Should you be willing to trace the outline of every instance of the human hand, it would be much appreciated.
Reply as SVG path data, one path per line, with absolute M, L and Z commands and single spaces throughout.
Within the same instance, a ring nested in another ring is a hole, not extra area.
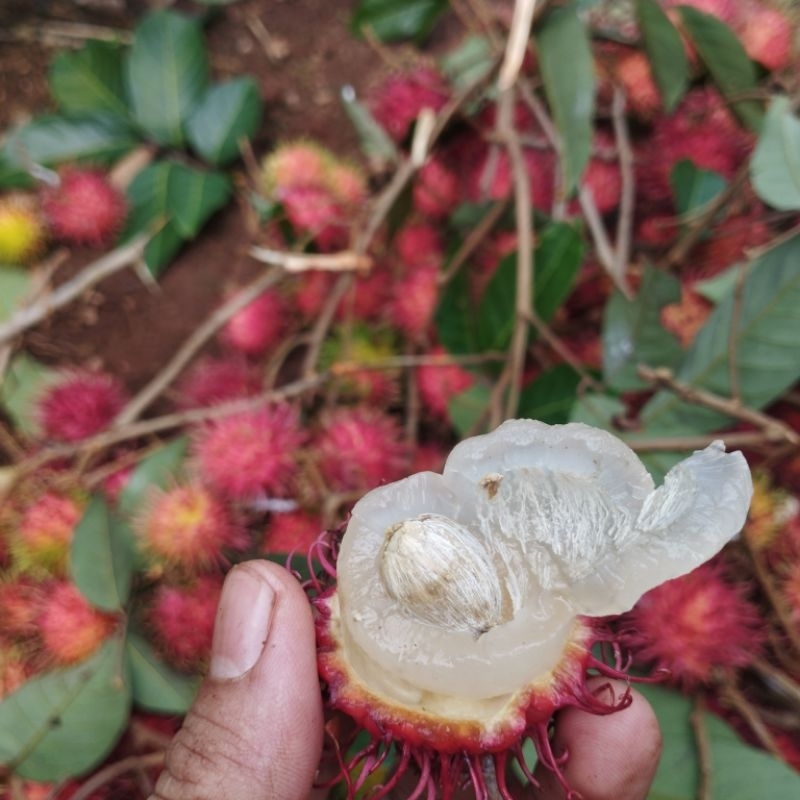
M 318 684 L 313 622 L 304 592 L 288 571 L 268 561 L 252 561 L 233 567 L 226 580 L 216 621 L 209 674 L 168 751 L 165 770 L 160 777 L 151 800 L 306 800 L 310 794 L 322 747 L 323 713 Z M 571 787 L 587 800 L 644 800 L 655 773 L 660 749 L 660 735 L 653 712 L 645 700 L 634 691 L 631 707 L 603 718 L 571 708 L 560 713 L 556 728 L 555 753 L 568 749 L 571 756 L 563 772 Z M 553 774 L 543 769 L 536 773 L 543 787 L 539 800 L 556 800 L 564 795 Z

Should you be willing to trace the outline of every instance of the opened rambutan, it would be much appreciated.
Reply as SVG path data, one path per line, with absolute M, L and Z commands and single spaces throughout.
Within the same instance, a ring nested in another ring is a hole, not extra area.
M 139 545 L 155 567 L 190 573 L 206 571 L 224 562 L 224 551 L 231 549 L 240 549 L 248 543 L 244 532 L 231 517 L 224 504 L 205 487 L 198 484 L 188 484 L 163 491 L 158 489 L 147 500 L 136 521 Z
M 221 331 L 221 339 L 227 345 L 248 356 L 262 356 L 279 343 L 286 327 L 285 301 L 277 291 L 267 290 L 256 299 L 234 314 Z
M 336 491 L 366 490 L 386 481 L 394 480 L 405 473 L 409 455 L 398 423 L 394 418 L 371 407 L 359 406 L 350 408 L 342 407 L 325 414 L 322 419 L 320 429 L 313 441 L 312 452 L 327 486 Z
M 160 651 L 171 664 L 181 669 L 190 670 L 202 669 L 206 666 L 210 651 L 215 617 L 223 582 L 222 575 L 201 575 L 188 584 L 172 585 L 162 582 L 156 588 L 147 617 L 148 626 Z
M 283 513 L 273 513 L 267 524 L 260 550 L 265 554 L 304 554 L 308 552 L 311 546 L 318 538 L 323 527 L 319 517 L 303 510 L 296 510 Z
M 70 168 L 62 171 L 58 185 L 42 191 L 41 204 L 54 238 L 67 244 L 86 245 L 97 247 L 109 245 L 120 231 L 127 213 L 127 203 L 123 194 L 112 185 L 104 173 L 98 170 L 79 168 Z
M 46 227 L 33 200 L 25 195 L 11 195 L 0 199 L 0 265 L 4 264 L 16 266 L 29 264 L 42 254 L 46 241 Z
M 204 358 L 197 361 L 186 373 L 177 388 L 179 406 L 184 409 L 210 406 L 255 395 L 261 387 L 258 375 L 245 360 L 234 358 Z
M 449 96 L 449 90 L 442 76 L 433 69 L 419 68 L 408 72 L 391 76 L 371 93 L 368 104 L 372 115 L 394 140 L 401 141 L 405 138 L 411 126 L 423 109 L 428 108 L 438 112 L 446 103 Z
M 645 594 L 623 622 L 624 640 L 639 663 L 652 665 L 667 672 L 670 681 L 687 689 L 711 684 L 716 672 L 725 673 L 748 664 L 760 650 L 763 640 L 764 622 L 757 609 L 747 598 L 746 585 L 727 581 L 721 564 L 716 562 L 702 565 L 687 575 L 668 581 Z
M 630 704 L 627 692 L 613 700 L 592 690 L 591 673 L 625 679 L 623 658 L 607 616 L 628 611 L 646 590 L 688 571 L 716 553 L 742 527 L 751 491 L 749 469 L 740 453 L 727 454 L 719 441 L 677 465 L 657 490 L 644 466 L 630 449 L 609 433 L 578 424 L 551 427 L 532 420 L 514 420 L 491 433 L 461 442 L 449 456 L 443 474 L 424 472 L 371 491 L 355 505 L 345 531 L 321 540 L 315 549 L 323 569 L 308 582 L 316 616 L 319 669 L 328 706 L 353 718 L 356 730 L 338 745 L 343 753 L 358 739 L 358 755 L 342 765 L 352 799 L 375 769 L 390 765 L 373 797 L 385 799 L 404 778 L 408 796 L 452 798 L 471 780 L 477 797 L 490 796 L 484 776 L 491 773 L 498 797 L 512 800 L 506 772 L 514 760 L 533 781 L 521 744 L 531 739 L 543 764 L 553 770 L 570 798 L 563 771 L 566 755 L 556 758 L 548 732 L 553 713 L 569 705 L 596 714 L 609 714 Z M 602 662 L 592 652 L 599 643 L 617 654 L 613 665 Z M 675 613 L 666 608 L 659 621 Z
M 123 408 L 127 398 L 124 388 L 115 376 L 106 373 L 84 369 L 65 370 L 56 381 L 48 386 L 36 400 L 36 415 L 42 432 L 46 438 L 68 442 L 75 442 L 98 433 L 106 428 Z
M 53 574 L 62 574 L 66 571 L 71 544 L 75 528 L 83 513 L 82 503 L 73 497 L 50 491 L 46 492 L 30 503 L 23 511 L 12 539 L 12 551 L 16 568 L 25 572 L 45 572 Z
M 84 660 L 97 650 L 116 628 L 119 621 L 115 615 L 103 612 L 93 607 L 75 585 L 66 581 L 58 581 L 47 587 L 38 620 L 38 626 L 46 660 L 58 665 L 74 664 Z
M 248 500 L 262 493 L 283 494 L 291 487 L 296 470 L 296 450 L 303 444 L 304 438 L 296 410 L 288 404 L 277 404 L 265 408 L 236 414 L 207 423 L 195 437 L 193 444 L 194 457 L 201 477 L 212 487 L 231 499 Z
M 435 220 L 444 219 L 455 209 L 459 202 L 460 196 L 459 180 L 455 173 L 436 158 L 431 158 L 418 172 L 413 187 L 413 202 L 415 209 L 425 216 Z
M 425 364 L 418 367 L 416 371 L 417 382 L 423 409 L 434 417 L 445 420 L 449 419 L 449 404 L 453 397 L 469 389 L 475 382 L 474 376 L 458 364 L 448 361 L 448 355 L 444 347 L 438 346 L 430 350 L 430 355 L 442 357 L 442 364 Z
M 429 265 L 416 267 L 396 281 L 390 309 L 391 318 L 396 327 L 412 340 L 420 339 L 429 329 L 438 302 L 440 272 L 437 266 Z

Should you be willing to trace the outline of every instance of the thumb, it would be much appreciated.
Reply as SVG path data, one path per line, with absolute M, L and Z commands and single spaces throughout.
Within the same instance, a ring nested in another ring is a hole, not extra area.
M 313 623 L 306 597 L 296 580 L 283 568 L 266 561 L 250 561 L 234 567 L 226 578 L 216 618 L 209 672 L 182 726 L 169 747 L 164 771 L 158 780 L 151 800 L 265 800 L 278 797 L 284 800 L 301 800 L 308 796 L 320 756 L 323 720 L 316 664 Z

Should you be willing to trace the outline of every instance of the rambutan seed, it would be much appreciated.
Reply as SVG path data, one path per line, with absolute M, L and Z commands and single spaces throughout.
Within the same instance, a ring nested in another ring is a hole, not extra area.
M 70 168 L 61 172 L 59 185 L 42 191 L 42 208 L 54 237 L 67 244 L 86 245 L 97 247 L 105 246 L 111 243 L 120 230 L 127 214 L 127 203 L 123 194 L 113 186 L 102 171 L 89 169 Z
M 73 583 L 60 580 L 47 588 L 38 620 L 38 626 L 46 658 L 59 665 L 67 665 L 77 663 L 84 660 L 97 650 L 112 633 L 118 624 L 116 616 L 101 611 L 93 607 Z
M 127 398 L 125 390 L 116 377 L 106 373 L 84 369 L 65 370 L 56 382 L 48 386 L 38 398 L 36 404 L 36 415 L 45 438 L 61 441 L 74 442 L 89 437 L 105 429 L 123 408 Z

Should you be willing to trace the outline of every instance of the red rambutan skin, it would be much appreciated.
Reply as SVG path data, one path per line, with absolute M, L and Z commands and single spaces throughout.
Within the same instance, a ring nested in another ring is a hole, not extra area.
M 291 486 L 296 471 L 295 452 L 304 442 L 297 411 L 288 404 L 277 404 L 266 408 L 241 413 L 208 423 L 194 438 L 193 451 L 200 475 L 209 485 L 231 499 L 248 500 L 263 492 L 281 495 Z
M 55 383 L 47 387 L 37 400 L 36 413 L 42 432 L 46 438 L 67 442 L 76 442 L 98 433 L 106 428 L 123 408 L 127 398 L 126 392 L 118 379 L 110 374 L 83 369 L 66 370 Z
M 118 619 L 114 615 L 103 612 L 93 607 L 73 583 L 59 580 L 47 588 L 38 619 L 38 627 L 46 659 L 57 665 L 68 665 L 83 661 L 95 652 L 117 627 Z
M 200 669 L 206 665 L 210 652 L 215 617 L 223 582 L 222 575 L 205 575 L 184 586 L 161 583 L 156 589 L 148 616 L 149 625 L 159 649 L 171 664 L 183 670 Z
M 55 573 L 63 573 L 66 568 L 71 544 L 75 528 L 83 513 L 81 504 L 73 498 L 53 492 L 45 492 L 28 506 L 22 514 L 16 531 L 13 549 L 17 566 L 22 569 L 41 569 Z
M 792 60 L 794 30 L 791 22 L 781 11 L 756 3 L 749 7 L 743 18 L 739 33 L 740 40 L 750 58 L 772 71 L 776 71 L 787 67 Z
M 123 194 L 111 185 L 104 173 L 97 170 L 70 168 L 61 173 L 59 186 L 42 191 L 41 205 L 54 237 L 68 244 L 83 245 L 98 247 L 110 244 L 121 228 L 127 214 L 127 203 Z
M 25 577 L 0 582 L 0 636 L 4 639 L 12 640 L 27 638 L 36 632 L 37 619 L 40 612 L 43 599 L 43 593 L 40 585 Z
M 408 452 L 398 422 L 393 418 L 373 408 L 361 406 L 349 408 L 343 406 L 323 416 L 322 426 L 314 440 L 312 450 L 322 475 L 329 487 L 338 491 L 366 490 L 382 483 L 398 479 L 404 475 L 408 464 Z
M 405 73 L 391 76 L 371 93 L 368 103 L 371 112 L 376 120 L 394 140 L 400 142 L 405 138 L 411 126 L 423 109 L 430 108 L 434 111 L 439 111 L 448 100 L 449 90 L 442 76 L 431 68 L 419 68 Z
M 645 594 L 632 611 L 623 618 L 623 641 L 640 663 L 648 663 L 667 673 L 670 681 L 688 690 L 698 686 L 710 684 L 716 671 L 728 671 L 747 665 L 761 650 L 765 623 L 758 611 L 747 599 L 745 585 L 726 582 L 721 562 L 715 561 L 704 564 L 685 576 L 667 582 Z
M 432 225 L 425 223 L 413 223 L 405 226 L 398 232 L 394 240 L 394 247 L 402 264 L 408 270 L 418 267 L 439 266 L 444 256 L 444 248 L 439 230 Z
M 178 406 L 184 409 L 212 406 L 221 403 L 252 396 L 258 393 L 261 387 L 258 376 L 246 361 L 235 358 L 205 358 L 200 360 L 188 371 L 178 386 Z
M 156 492 L 149 498 L 136 523 L 141 548 L 156 565 L 180 570 L 189 573 L 205 571 L 225 562 L 224 551 L 228 549 L 240 549 L 246 546 L 247 540 L 243 530 L 234 522 L 223 503 L 204 486 L 196 483 Z
M 412 340 L 421 339 L 430 327 L 437 304 L 439 293 L 439 270 L 437 266 L 429 265 L 416 267 L 398 280 L 395 285 L 390 311 L 392 320 L 396 327 Z
M 298 510 L 285 513 L 274 513 L 270 518 L 265 531 L 261 549 L 261 553 L 270 554 L 307 553 L 319 536 L 323 526 L 319 517 L 303 510 Z
M 423 215 L 433 220 L 440 220 L 446 218 L 458 204 L 460 197 L 459 177 L 438 159 L 434 158 L 423 165 L 416 177 L 413 187 L 413 200 L 414 208 Z
M 221 339 L 223 343 L 248 356 L 262 356 L 277 345 L 283 336 L 286 326 L 285 301 L 277 291 L 268 290 L 232 316 L 221 332 Z
M 416 372 L 417 384 L 424 409 L 437 418 L 445 420 L 449 419 L 449 404 L 452 398 L 470 388 L 475 382 L 474 376 L 462 367 L 454 363 L 445 363 L 441 365 L 429 364 L 419 366 Z M 443 347 L 437 346 L 431 350 L 430 355 L 446 358 L 448 354 Z
M 325 184 L 331 156 L 326 150 L 313 142 L 304 140 L 283 143 L 267 156 L 264 163 L 264 175 L 267 191 L 278 193 L 291 187 L 304 186 L 321 186 Z
M 656 116 L 662 110 L 662 102 L 660 93 L 655 83 L 647 56 L 642 51 L 631 51 L 623 54 L 617 61 L 612 70 L 613 77 L 621 86 L 625 94 L 627 109 L 634 115 L 642 119 L 648 120 Z
M 298 236 L 308 236 L 322 252 L 329 252 L 343 248 L 347 245 L 349 234 L 347 214 L 341 205 L 327 188 L 316 186 L 295 186 L 283 190 L 278 194 L 287 218 Z

